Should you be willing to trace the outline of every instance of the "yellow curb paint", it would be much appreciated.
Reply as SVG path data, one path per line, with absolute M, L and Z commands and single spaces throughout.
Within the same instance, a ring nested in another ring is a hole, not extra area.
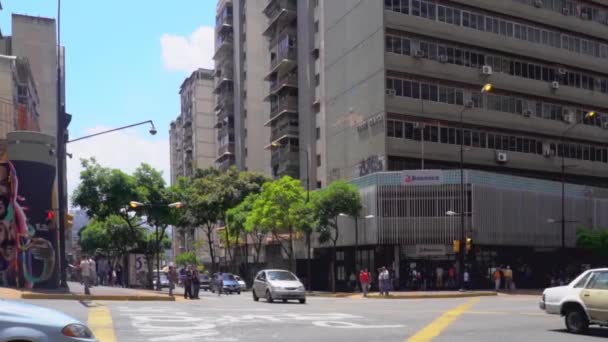
M 117 341 L 114 330 L 113 323 L 111 315 L 110 310 L 107 306 L 97 306 L 89 309 L 88 320 L 88 325 L 99 342 L 115 342 Z
M 446 329 L 450 325 L 460 316 L 467 311 L 473 307 L 473 305 L 479 302 L 479 298 L 474 298 L 466 303 L 446 312 L 445 313 L 418 332 L 413 336 L 406 340 L 408 342 L 427 342 L 431 341 L 436 337 L 440 335 L 442 331 Z

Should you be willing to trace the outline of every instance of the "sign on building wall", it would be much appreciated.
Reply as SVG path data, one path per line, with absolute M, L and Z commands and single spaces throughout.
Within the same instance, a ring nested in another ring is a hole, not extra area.
M 406 170 L 401 173 L 402 184 L 409 185 L 439 185 L 444 183 L 443 170 Z

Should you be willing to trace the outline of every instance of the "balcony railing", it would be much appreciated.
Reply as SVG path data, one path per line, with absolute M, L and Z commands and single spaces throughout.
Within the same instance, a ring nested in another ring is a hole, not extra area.
M 216 31 L 220 32 L 221 31 L 226 28 L 231 28 L 233 24 L 233 16 L 232 14 L 228 14 L 224 12 L 224 13 L 216 17 Z
M 271 60 L 271 70 L 274 71 L 279 65 L 283 63 L 294 62 L 297 60 L 297 49 L 295 48 L 289 48 L 284 51 L 279 52 L 275 58 Z
M 229 144 L 222 145 L 218 147 L 218 155 L 220 156 L 228 154 L 234 154 L 234 143 L 227 143 Z
M 289 124 L 289 122 L 287 122 L 277 127 L 271 129 L 271 139 L 274 140 L 284 136 L 292 136 L 297 137 L 299 134 L 299 130 L 298 126 L 294 126 Z
M 217 111 L 228 108 L 233 109 L 234 98 L 234 94 L 233 91 L 227 90 L 222 90 L 222 91 L 218 93 L 216 105 L 215 110 Z
M 270 93 L 273 93 L 281 89 L 282 87 L 287 86 L 297 87 L 298 83 L 298 79 L 297 74 L 293 73 L 295 74 L 289 74 L 282 77 L 278 80 L 270 83 Z
M 274 117 L 278 114 L 284 112 L 297 112 L 298 106 L 298 98 L 295 96 L 287 96 L 280 98 L 276 101 L 271 102 L 270 118 Z
M 290 147 L 292 148 L 280 148 L 273 152 L 271 156 L 271 164 L 274 165 L 287 162 L 288 161 L 297 161 L 299 160 L 299 156 L 297 148 Z

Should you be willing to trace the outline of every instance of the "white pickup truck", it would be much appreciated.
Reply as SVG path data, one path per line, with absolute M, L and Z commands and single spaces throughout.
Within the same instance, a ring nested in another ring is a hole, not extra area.
M 565 286 L 554 287 L 546 289 L 543 293 L 541 301 L 539 304 L 540 308 L 550 314 L 560 315 L 565 317 L 565 324 L 569 332 L 580 334 L 585 333 L 590 325 L 608 326 L 608 268 L 587 270 L 569 284 Z

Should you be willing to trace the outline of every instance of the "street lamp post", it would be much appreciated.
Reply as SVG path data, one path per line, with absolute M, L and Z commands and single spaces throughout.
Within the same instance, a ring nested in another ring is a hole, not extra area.
M 161 239 L 159 233 L 159 229 L 158 225 L 155 225 L 155 236 L 156 258 L 156 273 L 157 271 L 156 280 L 156 290 L 161 291 L 162 289 L 161 281 L 160 276 L 160 259 L 161 243 Z M 160 207 L 179 208 L 183 207 L 183 202 L 176 202 L 168 204 L 164 204 L 144 203 L 136 201 L 131 201 L 129 204 L 130 207 L 134 209 L 140 207 L 146 209 L 153 207 Z
M 309 203 L 310 197 L 310 155 L 308 149 L 301 147 L 297 147 L 298 152 L 304 152 L 306 157 L 306 203 Z M 310 292 L 311 290 L 311 233 L 312 233 L 309 229 L 306 233 L 307 255 L 307 287 Z M 272 142 L 270 145 L 271 148 L 277 148 L 282 146 L 277 142 Z
M 466 110 L 473 107 L 473 103 L 469 102 L 462 108 L 459 114 L 460 128 L 460 158 L 459 162 L 460 170 L 460 190 L 461 216 L 460 239 L 459 243 L 460 247 L 459 254 L 459 281 L 460 289 L 464 290 L 464 283 L 465 259 L 466 255 L 465 250 L 465 241 L 466 237 L 465 226 L 465 214 L 464 216 L 466 202 L 465 201 L 464 167 L 464 128 L 463 115 Z M 481 88 L 481 93 L 487 93 L 491 91 L 493 87 L 489 82 Z
M 597 114 L 593 111 L 587 112 L 582 120 L 578 120 L 573 124 L 563 131 L 560 137 L 561 149 L 561 221 L 560 219 L 561 227 L 561 252 L 564 264 L 566 259 L 566 240 L 565 236 L 566 232 L 566 223 L 569 223 L 566 219 L 565 212 L 565 188 L 566 174 L 565 153 L 565 145 L 564 140 L 566 134 L 581 123 L 583 119 L 592 118 Z

